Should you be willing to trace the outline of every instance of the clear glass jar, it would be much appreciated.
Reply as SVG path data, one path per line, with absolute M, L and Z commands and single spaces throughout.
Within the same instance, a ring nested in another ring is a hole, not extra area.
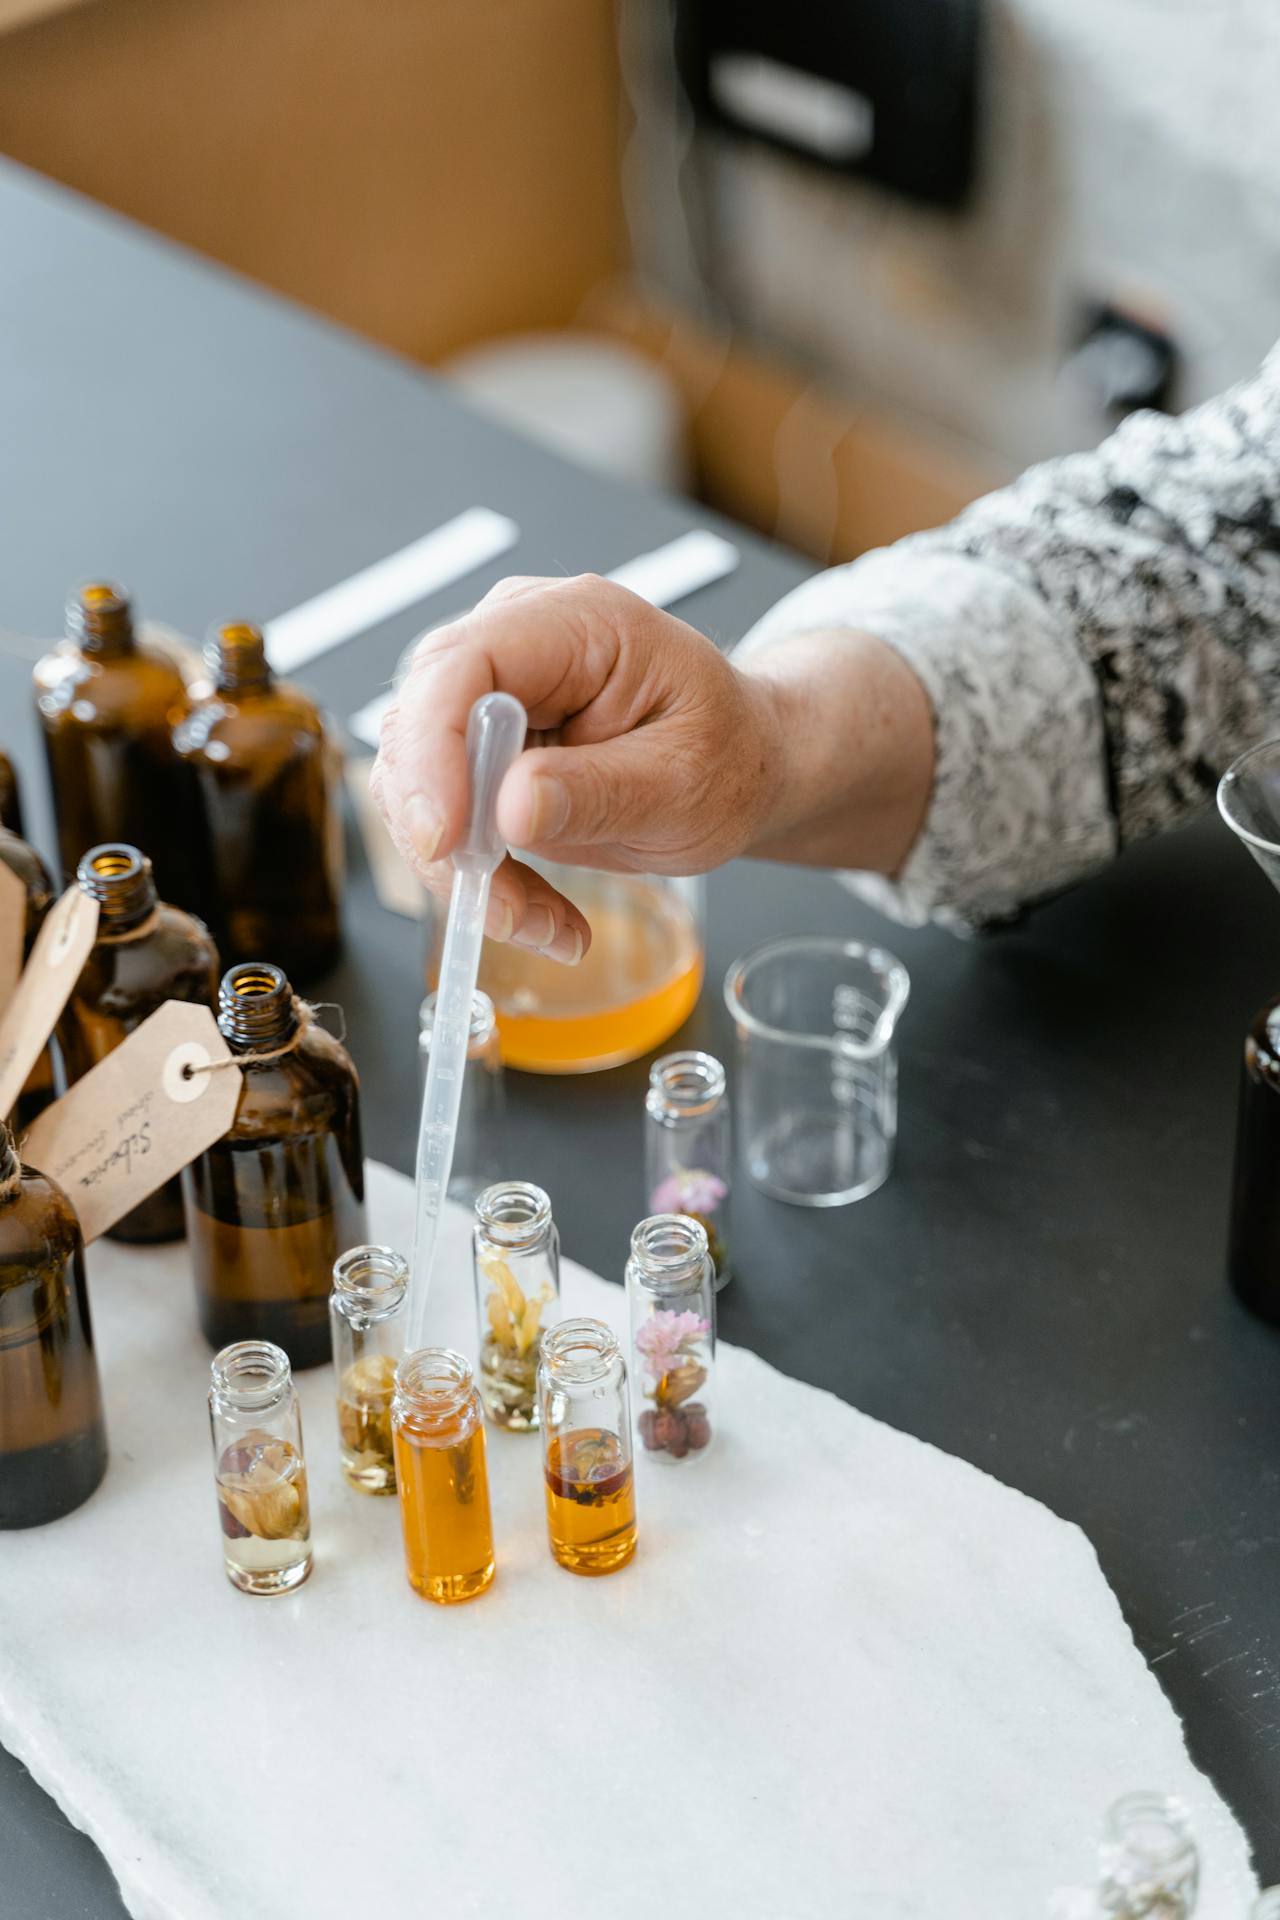
M 729 1214 L 732 1161 L 730 1110 L 724 1066 L 710 1054 L 693 1050 L 666 1054 L 652 1065 L 646 1103 L 646 1186 L 648 1211 L 654 1215 L 680 1213 L 696 1219 L 705 1229 L 718 1290 L 730 1279 Z
M 690 1216 L 667 1214 L 645 1219 L 634 1229 L 626 1275 L 635 1375 L 644 1404 L 636 1421 L 645 1452 L 657 1460 L 672 1463 L 701 1456 L 709 1446 L 713 1431 L 715 1308 L 713 1271 L 704 1228 Z
M 408 1582 L 419 1595 L 440 1604 L 460 1603 L 481 1594 L 493 1581 L 495 1569 L 483 1412 L 469 1363 L 450 1349 L 427 1347 L 405 1357 L 399 1365 L 392 1411 L 395 1462 Z
M 1099 1855 L 1100 1877 L 1098 1901 L 1099 1911 L 1113 1920 L 1188 1920 L 1195 1910 L 1199 1879 L 1199 1858 L 1186 1806 L 1176 1797 L 1137 1791 L 1121 1798 L 1108 1811 Z
M 637 1535 L 636 1510 L 627 1371 L 616 1337 L 605 1323 L 588 1317 L 562 1321 L 544 1335 L 538 1377 L 547 1519 L 551 1551 L 558 1564 L 575 1573 L 590 1576 L 606 1575 L 629 1563 L 635 1552 Z
M 537 1377 L 540 1343 L 545 1329 L 559 1316 L 559 1238 L 546 1192 L 527 1182 L 504 1182 L 489 1186 L 476 1201 L 473 1234 L 473 1264 L 479 1333 L 481 1398 L 490 1421 L 512 1430 L 530 1430 L 539 1424 Z
M 502 1057 L 493 1005 L 487 994 L 474 993 L 467 1057 L 447 1196 L 471 1209 L 480 1194 L 498 1178 L 503 1159 L 505 1104 Z M 419 1011 L 419 1056 L 421 1081 L 425 1082 L 434 1025 L 437 996 L 433 991 L 422 1002 Z
M 312 1569 L 310 1514 L 300 1411 L 286 1353 L 268 1341 L 242 1341 L 224 1348 L 212 1361 L 209 1404 L 219 1516 L 227 1577 L 240 1590 L 254 1595 L 291 1591 L 305 1581 Z
M 402 1355 L 409 1267 L 405 1257 L 385 1246 L 363 1245 L 347 1250 L 334 1264 L 330 1312 L 342 1470 L 349 1483 L 359 1491 L 379 1495 L 395 1492 L 394 1452 L 390 1420 L 397 1365 Z

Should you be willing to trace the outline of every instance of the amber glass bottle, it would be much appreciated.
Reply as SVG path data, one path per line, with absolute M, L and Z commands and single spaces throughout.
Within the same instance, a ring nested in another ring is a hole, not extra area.
M 70 879 L 87 849 L 101 843 L 122 841 L 148 848 L 162 898 L 198 912 L 197 873 L 193 863 L 190 774 L 172 748 L 172 729 L 189 705 L 183 677 L 169 656 L 136 640 L 128 599 L 117 586 L 91 583 L 72 597 L 67 609 L 67 640 L 44 657 L 35 668 L 35 688 L 49 765 L 62 869 Z
M 23 883 L 27 894 L 24 925 L 23 956 L 25 962 L 54 897 L 51 879 L 40 855 L 15 833 L 0 828 L 0 859 Z M 18 1099 L 13 1118 L 17 1133 L 21 1136 L 37 1116 L 54 1099 L 56 1091 L 51 1047 L 46 1045 L 36 1062 Z
M 23 834 L 23 820 L 17 772 L 7 754 L 0 750 L 0 826 L 19 837 Z
M 231 967 L 221 982 L 218 1024 L 243 1069 L 244 1083 L 234 1122 L 225 1136 L 196 1159 L 181 1176 L 201 1327 L 215 1349 L 240 1340 L 269 1340 L 285 1350 L 295 1370 L 330 1359 L 329 1297 L 333 1265 L 341 1252 L 366 1242 L 358 1078 L 346 1050 L 299 1005 L 281 968 L 257 962 Z
M 86 1500 L 102 1480 L 107 1456 L 98 1375 L 93 1351 L 80 1229 L 71 1204 L 60 1188 L 35 1170 L 20 1165 L 12 1133 L 0 1127 L 0 1529 L 37 1525 L 65 1515 Z
M 205 650 L 212 687 L 175 731 L 174 746 L 194 775 L 201 863 L 208 875 L 207 913 L 229 962 L 269 953 L 294 982 L 306 983 L 331 967 L 339 953 L 342 856 L 337 788 L 338 754 L 315 704 L 299 687 L 275 679 L 266 658 L 262 632 L 248 623 L 216 627 Z
M 201 920 L 158 899 L 150 862 L 133 846 L 117 844 L 94 847 L 80 862 L 76 880 L 84 892 L 99 903 L 98 936 L 57 1026 L 69 1083 L 75 1082 L 113 1050 L 168 999 L 215 1007 L 219 966 L 215 944 Z M 176 1176 L 133 1209 L 110 1231 L 110 1237 L 130 1242 L 154 1242 L 182 1237 L 183 1213 L 180 1183 Z

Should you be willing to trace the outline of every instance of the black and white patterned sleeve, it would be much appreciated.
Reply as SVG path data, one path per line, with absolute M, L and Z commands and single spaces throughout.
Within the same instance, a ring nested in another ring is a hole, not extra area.
M 1097 451 L 1047 462 L 969 508 L 954 522 L 814 578 L 779 603 L 745 638 L 736 657 L 799 631 L 858 628 L 893 645 L 920 676 L 933 706 L 936 741 L 935 784 L 925 827 L 896 881 L 851 874 L 849 881 L 902 921 L 938 919 L 969 928 L 1000 919 L 1078 879 L 1124 846 L 1210 803 L 1219 773 L 1237 752 L 1280 728 L 1280 347 L 1255 378 L 1181 417 L 1134 415 Z

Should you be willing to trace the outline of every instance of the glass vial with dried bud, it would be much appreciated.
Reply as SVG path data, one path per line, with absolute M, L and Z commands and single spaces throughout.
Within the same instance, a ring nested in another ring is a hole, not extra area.
M 498 1178 L 503 1159 L 503 1132 L 505 1117 L 503 1066 L 494 1006 L 488 996 L 478 991 L 473 996 L 466 1069 L 463 1080 L 448 1197 L 468 1207 Z M 422 1001 L 419 1012 L 419 1055 L 421 1079 L 425 1082 L 434 1025 L 437 994 L 433 991 Z
M 189 773 L 173 750 L 172 731 L 189 707 L 185 681 L 171 656 L 136 639 L 130 603 L 119 586 L 93 582 L 73 595 L 67 607 L 66 641 L 44 657 L 34 669 L 35 693 L 49 767 L 62 870 L 72 877 L 87 848 L 117 840 L 144 847 L 153 861 L 161 897 L 196 912 L 200 910 L 197 855 L 193 842 L 193 790 Z
M 304 1582 L 312 1570 L 310 1514 L 300 1412 L 287 1355 L 270 1341 L 243 1341 L 224 1348 L 212 1361 L 209 1403 L 218 1508 L 227 1578 L 240 1590 L 254 1595 L 288 1592 Z
M 386 1246 L 364 1245 L 347 1250 L 334 1264 L 330 1311 L 342 1469 L 347 1481 L 360 1492 L 382 1495 L 396 1491 L 391 1415 L 397 1365 L 403 1352 L 404 1316 L 409 1268 L 406 1258 Z
M 657 1460 L 672 1463 L 702 1456 L 713 1437 L 715 1306 L 713 1272 L 704 1228 L 687 1215 L 667 1214 L 645 1219 L 634 1229 L 626 1272 L 635 1377 L 641 1401 L 637 1424 L 644 1451 Z
M 1118 1800 L 1108 1811 L 1099 1856 L 1098 1912 L 1112 1920 L 1188 1920 L 1195 1910 L 1199 1881 L 1199 1859 L 1187 1808 L 1177 1797 L 1137 1791 Z
M 544 1464 L 544 1488 L 551 1554 L 561 1566 L 579 1575 L 607 1575 L 629 1563 L 635 1552 L 637 1532 L 630 1412 L 626 1368 L 616 1337 L 605 1323 L 587 1317 L 560 1322 L 544 1336 L 538 1378 Z
M 399 1365 L 392 1414 L 396 1473 L 408 1582 L 419 1595 L 442 1605 L 464 1602 L 487 1590 L 494 1577 L 495 1567 L 483 1414 L 470 1366 L 462 1356 L 448 1349 L 428 1347 L 406 1356 Z
M 540 1344 L 544 1331 L 559 1316 L 559 1238 L 546 1192 L 530 1183 L 506 1182 L 489 1186 L 476 1201 L 473 1234 L 473 1262 L 479 1331 L 480 1391 L 487 1416 L 496 1424 L 514 1430 L 529 1430 L 539 1424 L 537 1378 Z
M 18 776 L 12 761 L 4 751 L 0 749 L 0 827 L 19 837 L 23 835 L 24 827 Z
M 94 1492 L 106 1471 L 107 1448 L 85 1280 L 81 1231 L 70 1200 L 51 1179 L 21 1164 L 12 1133 L 0 1125 L 0 1528 L 13 1529 L 43 1524 L 74 1510 Z
M 229 1131 L 188 1166 L 182 1174 L 185 1214 L 201 1326 L 211 1346 L 244 1339 L 270 1340 L 284 1349 L 296 1369 L 324 1363 L 331 1355 L 329 1302 L 334 1264 L 342 1250 L 366 1242 L 358 1077 L 344 1046 L 317 1024 L 277 966 L 249 962 L 232 968 L 222 977 L 217 1022 L 244 1076 L 236 1114 Z
M 20 881 L 25 891 L 21 951 L 23 965 L 28 960 L 36 938 L 54 899 L 53 882 L 40 855 L 13 831 L 0 827 L 0 860 Z M 32 1069 L 20 1094 L 12 1118 L 19 1138 L 56 1096 L 52 1047 L 47 1043 Z
M 118 843 L 93 847 L 80 861 L 76 877 L 80 889 L 100 906 L 96 939 L 56 1028 L 69 1082 L 75 1082 L 107 1056 L 146 1019 L 168 1000 L 215 1006 L 219 966 L 217 950 L 206 926 L 192 915 L 159 899 L 150 861 L 134 846 Z M 126 1242 L 156 1242 L 182 1237 L 183 1230 L 182 1188 L 176 1176 L 125 1215 L 110 1231 L 109 1237 Z M 147 1150 L 151 1122 L 144 1117 L 138 1124 L 140 1164 Z
M 708 1053 L 690 1050 L 666 1054 L 652 1065 L 646 1101 L 646 1186 L 648 1211 L 654 1215 L 681 1213 L 698 1221 L 704 1227 L 719 1289 L 730 1279 L 729 1213 L 732 1166 L 730 1107 L 724 1066 Z
M 194 690 L 195 704 L 173 733 L 173 745 L 193 784 L 197 822 L 193 837 L 207 882 L 207 913 L 228 962 L 267 954 L 301 984 L 330 970 L 339 955 L 343 852 L 339 800 L 340 754 L 315 702 L 296 685 L 276 679 L 267 660 L 262 630 L 245 622 L 215 627 L 204 650 L 210 680 Z

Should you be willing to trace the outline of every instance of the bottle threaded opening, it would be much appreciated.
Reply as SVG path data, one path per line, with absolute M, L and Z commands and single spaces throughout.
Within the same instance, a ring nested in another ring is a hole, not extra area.
M 651 1068 L 646 1107 L 652 1117 L 669 1124 L 705 1117 L 713 1113 L 725 1096 L 727 1081 L 725 1067 L 713 1056 L 695 1049 L 670 1053 L 656 1061 Z
M 559 1380 L 587 1383 L 604 1377 L 619 1360 L 619 1345 L 616 1337 L 606 1323 L 592 1318 L 583 1317 L 559 1322 L 543 1334 L 541 1349 L 542 1364 Z
M 533 1184 L 524 1182 L 499 1182 L 485 1189 L 475 1201 L 476 1218 L 486 1237 L 496 1244 L 513 1249 L 527 1249 L 535 1246 L 545 1238 L 552 1223 L 551 1202 L 545 1191 Z
M 404 1356 L 397 1366 L 395 1396 L 398 1409 L 426 1414 L 446 1415 L 460 1410 L 473 1389 L 473 1373 L 469 1362 L 455 1350 L 439 1347 L 426 1347 Z
M 396 1311 L 405 1298 L 409 1273 L 408 1259 L 389 1247 L 369 1244 L 355 1247 L 343 1253 L 334 1264 L 332 1274 L 335 1304 L 341 1312 L 381 1319 Z
M 118 585 L 98 582 L 84 585 L 70 598 L 66 611 L 66 633 L 84 652 L 105 654 L 129 651 L 134 643 L 132 612 L 128 597 Z
M 674 1291 L 700 1280 L 709 1255 L 708 1237 L 702 1224 L 688 1215 L 664 1214 L 649 1217 L 636 1225 L 631 1237 L 632 1258 L 640 1275 L 648 1285 L 657 1289 Z
M 264 1410 L 279 1402 L 291 1384 L 290 1362 L 284 1351 L 273 1342 L 251 1340 L 234 1343 L 222 1349 L 211 1362 L 212 1393 L 229 1406 L 241 1410 Z
M 228 691 L 266 682 L 273 676 L 266 655 L 264 634 L 258 626 L 245 622 L 233 622 L 214 627 L 207 638 L 204 650 L 205 662 L 217 688 Z
M 263 962 L 245 962 L 231 968 L 224 974 L 219 988 L 218 1015 L 219 1030 L 234 1048 L 243 1049 L 288 1038 L 297 1026 L 296 1001 L 284 972 L 279 967 Z
M 1152 1867 L 1167 1866 L 1181 1858 L 1194 1845 L 1189 1810 L 1177 1796 L 1141 1791 L 1124 1796 L 1109 1809 L 1106 1824 L 1106 1836 L 1111 1845 Z
M 125 843 L 106 843 L 90 850 L 81 860 L 77 869 L 77 883 L 85 894 L 99 903 L 101 921 L 114 929 L 122 930 L 142 920 L 156 904 L 157 896 L 150 861 L 137 848 Z

